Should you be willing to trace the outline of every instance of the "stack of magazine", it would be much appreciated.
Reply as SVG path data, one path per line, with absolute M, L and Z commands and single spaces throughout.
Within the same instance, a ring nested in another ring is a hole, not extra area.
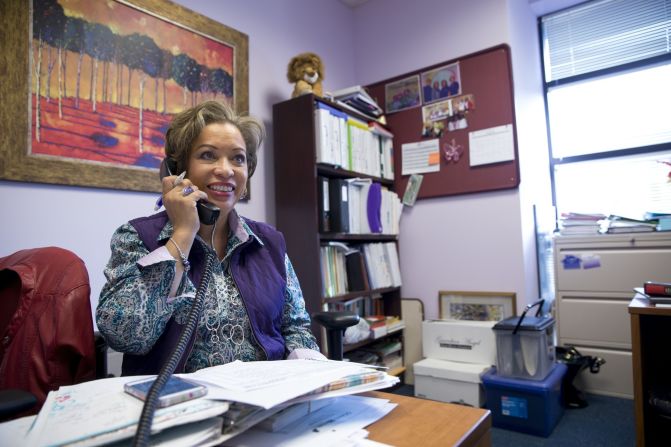
M 360 86 L 354 86 L 332 92 L 333 97 L 338 103 L 343 104 L 348 108 L 352 108 L 359 112 L 372 117 L 375 119 L 380 117 L 383 113 L 383 111 L 376 101 L 370 96 L 364 87 Z

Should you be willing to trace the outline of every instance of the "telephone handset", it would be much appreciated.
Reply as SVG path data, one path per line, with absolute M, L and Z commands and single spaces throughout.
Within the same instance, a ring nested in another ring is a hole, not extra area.
M 218 207 L 203 199 L 200 199 L 196 205 L 200 222 L 205 225 L 213 225 L 219 217 L 220 211 Z M 166 157 L 161 163 L 159 173 L 161 180 L 166 176 L 175 175 L 174 173 L 177 169 L 176 162 Z

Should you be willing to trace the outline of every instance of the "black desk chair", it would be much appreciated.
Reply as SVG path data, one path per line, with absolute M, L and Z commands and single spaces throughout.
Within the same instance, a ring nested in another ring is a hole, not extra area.
M 328 358 L 332 360 L 343 360 L 343 335 L 346 328 L 358 324 L 360 316 L 352 312 L 345 311 L 333 312 L 326 311 L 322 312 L 316 312 L 311 317 L 326 328 L 327 336 L 327 340 Z

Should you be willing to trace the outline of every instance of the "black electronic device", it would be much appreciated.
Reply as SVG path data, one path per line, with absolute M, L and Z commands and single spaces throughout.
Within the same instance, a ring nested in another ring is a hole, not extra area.
M 200 222 L 205 225 L 213 225 L 219 217 L 220 209 L 206 200 L 202 199 L 197 202 L 197 210 Z M 175 161 L 166 157 L 161 163 L 159 173 L 161 179 L 166 176 L 175 175 L 177 169 Z

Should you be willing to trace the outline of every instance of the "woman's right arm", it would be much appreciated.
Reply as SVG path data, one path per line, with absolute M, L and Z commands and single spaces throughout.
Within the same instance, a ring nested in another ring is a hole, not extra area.
M 149 253 L 131 224 L 124 224 L 114 234 L 111 241 L 112 254 L 104 272 L 107 280 L 102 290 L 96 312 L 97 325 L 110 347 L 120 352 L 136 354 L 143 354 L 149 351 L 163 332 L 167 323 L 175 311 L 187 301 L 188 297 L 179 297 L 173 300 L 169 300 L 174 281 L 179 282 L 176 273 L 183 279 L 182 270 L 177 268 L 175 258 L 166 255 L 164 260 L 148 264 L 139 261 Z M 183 289 L 187 280 L 182 280 L 179 288 Z

